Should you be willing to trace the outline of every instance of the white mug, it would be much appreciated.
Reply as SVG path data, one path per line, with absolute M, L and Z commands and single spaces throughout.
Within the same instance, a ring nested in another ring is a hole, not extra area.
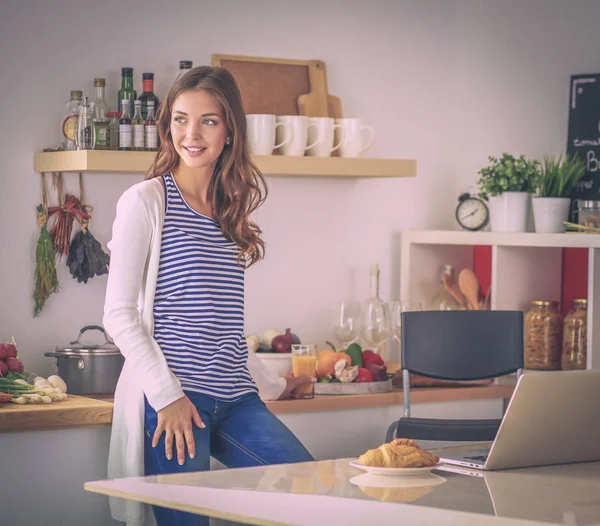
M 345 131 L 340 149 L 340 157 L 360 157 L 361 153 L 370 147 L 373 142 L 375 134 L 373 128 L 362 124 L 361 118 L 339 118 L 334 121 L 342 127 L 334 132 L 337 140 L 341 135 L 341 129 Z M 363 130 L 369 131 L 370 137 L 366 144 L 363 141 Z
M 284 116 L 277 116 L 277 122 L 285 124 L 289 127 L 291 134 L 291 140 L 282 144 L 279 149 L 283 156 L 303 156 L 308 148 L 314 147 L 317 141 L 307 145 L 308 139 L 308 132 L 309 128 L 317 127 L 313 124 L 309 124 L 307 116 L 288 115 Z M 276 135 L 278 142 L 283 136 L 283 129 L 277 129 Z
M 275 114 L 246 114 L 248 144 L 250 153 L 258 155 L 272 155 L 274 149 L 278 148 L 285 144 L 291 140 L 291 131 L 286 123 L 277 123 Z M 284 128 L 285 132 L 282 137 L 282 142 L 275 144 L 276 136 L 276 132 L 278 127 Z
M 342 126 L 338 124 L 334 124 L 334 119 L 327 117 L 313 117 L 308 119 L 309 124 L 313 124 L 316 127 L 309 127 L 308 132 L 308 142 L 316 141 L 315 145 L 306 150 L 306 156 L 326 157 L 330 156 L 332 152 L 340 148 L 345 135 L 345 131 Z M 340 136 L 334 146 L 334 130 L 340 129 Z

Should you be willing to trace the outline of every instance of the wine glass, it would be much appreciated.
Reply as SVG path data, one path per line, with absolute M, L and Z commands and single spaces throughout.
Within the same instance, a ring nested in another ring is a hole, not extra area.
M 389 333 L 390 323 L 390 317 L 387 305 L 380 298 L 373 297 L 365 304 L 364 311 L 362 318 L 362 324 L 361 335 L 366 344 L 371 347 L 376 353 L 381 354 L 379 349 L 386 341 Z
M 391 328 L 394 341 L 401 345 L 401 312 L 422 311 L 423 309 L 422 302 L 417 301 L 393 301 L 391 304 Z
M 334 333 L 339 342 L 346 348 L 357 341 L 359 337 L 359 325 L 360 307 L 357 301 L 343 301 L 340 305 L 337 323 L 334 327 Z

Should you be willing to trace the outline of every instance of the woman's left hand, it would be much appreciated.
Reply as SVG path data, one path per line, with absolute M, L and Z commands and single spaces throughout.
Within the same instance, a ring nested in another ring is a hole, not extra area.
M 291 398 L 294 392 L 299 386 L 316 382 L 316 378 L 309 376 L 302 376 L 294 377 L 292 373 L 289 373 L 284 377 L 286 381 L 286 386 L 284 390 L 278 399 L 279 400 Z

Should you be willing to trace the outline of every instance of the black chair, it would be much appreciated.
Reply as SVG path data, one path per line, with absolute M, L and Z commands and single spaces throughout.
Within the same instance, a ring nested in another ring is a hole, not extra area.
M 414 418 L 410 417 L 410 396 L 409 377 L 410 373 L 436 379 L 459 381 L 483 380 L 517 372 L 517 378 L 523 371 L 523 315 L 521 311 L 425 311 L 401 313 L 401 348 L 404 401 L 404 416 L 389 426 L 386 435 L 386 443 L 396 437 L 440 441 L 494 441 L 501 419 L 483 420 L 479 419 L 461 420 Z

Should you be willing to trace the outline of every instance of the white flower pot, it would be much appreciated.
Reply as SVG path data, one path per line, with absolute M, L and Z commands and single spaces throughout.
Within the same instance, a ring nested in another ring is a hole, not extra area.
M 490 222 L 491 232 L 526 232 L 529 207 L 529 193 L 525 192 L 506 192 L 498 196 L 489 197 Z
M 534 197 L 532 199 L 533 212 L 535 227 L 535 231 L 539 233 L 564 233 L 565 227 L 563 222 L 568 220 L 569 209 L 571 201 L 570 198 L 556 198 Z

